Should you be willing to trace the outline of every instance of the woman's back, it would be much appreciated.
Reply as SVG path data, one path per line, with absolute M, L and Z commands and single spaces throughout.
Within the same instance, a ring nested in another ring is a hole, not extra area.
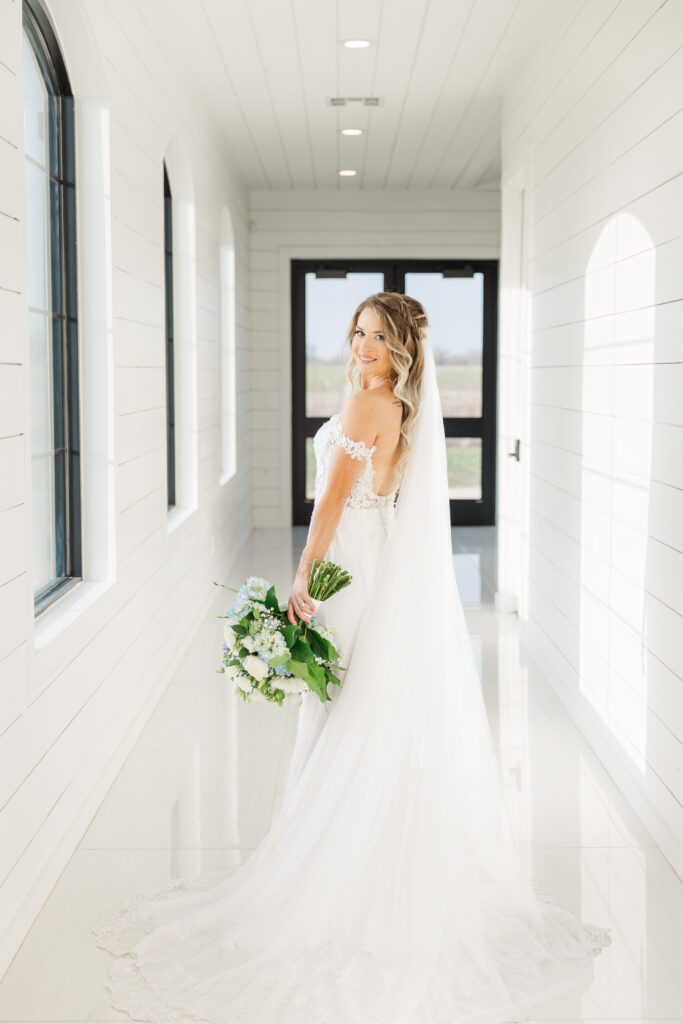
M 352 397 L 356 401 L 363 401 L 368 407 L 368 413 L 376 433 L 372 455 L 372 490 L 379 496 L 387 496 L 395 492 L 399 482 L 396 477 L 395 468 L 398 461 L 398 450 L 403 414 L 402 402 L 395 396 L 390 386 L 383 386 L 356 391 Z M 341 413 L 342 422 L 348 401 Z

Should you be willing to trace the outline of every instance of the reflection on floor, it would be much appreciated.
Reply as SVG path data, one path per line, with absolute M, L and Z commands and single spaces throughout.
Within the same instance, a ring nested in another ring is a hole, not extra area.
M 219 658 L 222 622 L 216 618 L 230 603 L 230 592 L 215 590 L 211 611 L 0 985 L 0 1021 L 102 1022 L 129 1018 L 110 1008 L 102 985 L 112 957 L 95 946 L 88 928 L 97 910 L 177 876 L 193 875 L 240 863 L 259 842 L 281 800 L 296 727 L 296 707 L 244 706 L 215 671 Z M 561 895 L 582 919 L 613 927 L 613 944 L 597 958 L 591 990 L 538 1008 L 534 1020 L 590 1021 L 683 1021 L 683 885 L 540 677 L 519 649 L 516 617 L 494 611 L 495 528 L 470 528 L 453 530 L 454 564 L 475 649 L 515 835 L 535 877 Z M 237 586 L 249 572 L 270 577 L 284 601 L 306 534 L 306 529 L 256 531 L 228 583 Z

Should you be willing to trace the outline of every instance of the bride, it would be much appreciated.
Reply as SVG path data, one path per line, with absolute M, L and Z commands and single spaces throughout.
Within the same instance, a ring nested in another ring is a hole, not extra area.
M 553 894 L 522 872 L 509 827 L 486 712 L 453 571 L 443 422 L 426 313 L 419 301 L 385 291 L 366 298 L 355 311 L 348 334 L 350 394 L 341 412 L 324 423 L 315 436 L 316 472 L 314 514 L 287 607 L 290 622 L 315 616 L 335 628 L 344 670 L 325 705 L 313 693 L 304 694 L 285 798 L 268 834 L 241 867 L 177 880 L 101 913 L 93 929 L 97 943 L 116 955 L 107 984 L 113 1005 L 137 1019 L 167 1024 L 491 1024 L 525 1017 L 533 1006 L 591 982 L 595 954 L 610 941 L 609 929 L 582 922 Z M 353 574 L 352 584 L 317 607 L 305 588 L 311 561 L 323 558 L 337 562 Z

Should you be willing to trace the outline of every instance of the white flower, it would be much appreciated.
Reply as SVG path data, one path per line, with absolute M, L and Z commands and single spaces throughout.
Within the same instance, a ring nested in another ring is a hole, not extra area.
M 334 630 L 330 627 L 318 626 L 317 631 L 334 646 L 337 647 L 337 638 Z
M 242 663 L 246 671 L 253 677 L 260 681 L 267 677 L 270 671 L 270 667 L 260 658 L 252 654 L 245 657 Z
M 230 678 L 235 678 L 240 674 L 240 670 L 239 666 L 235 665 L 230 665 L 225 668 L 225 674 Z
M 267 697 L 263 694 L 256 688 L 248 692 L 249 700 L 257 702 L 266 702 L 270 703 Z
M 272 680 L 271 685 L 274 689 L 281 689 L 288 695 L 297 695 L 305 692 L 308 688 L 305 682 L 296 676 L 288 676 L 278 675 Z
M 242 644 L 248 651 L 255 652 L 258 646 L 252 636 L 248 635 L 242 638 Z
M 234 631 L 231 627 L 227 621 L 224 624 L 223 635 L 224 633 L 224 639 L 229 648 L 232 648 L 235 639 L 235 635 Z

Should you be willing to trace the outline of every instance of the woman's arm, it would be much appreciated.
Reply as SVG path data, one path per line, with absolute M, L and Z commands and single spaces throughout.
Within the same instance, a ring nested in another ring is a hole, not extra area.
M 364 461 L 354 458 L 337 444 L 332 455 L 325 490 L 316 504 L 309 529 L 307 541 L 303 551 L 291 590 L 287 612 L 289 621 L 295 625 L 295 615 L 307 622 L 315 611 L 307 586 L 313 560 L 323 561 L 336 530 L 347 498 L 364 465 Z M 376 418 L 373 414 L 373 403 L 366 401 L 366 396 L 358 392 L 351 396 L 343 414 L 342 428 L 346 434 L 354 440 L 361 440 L 370 447 L 374 443 Z

